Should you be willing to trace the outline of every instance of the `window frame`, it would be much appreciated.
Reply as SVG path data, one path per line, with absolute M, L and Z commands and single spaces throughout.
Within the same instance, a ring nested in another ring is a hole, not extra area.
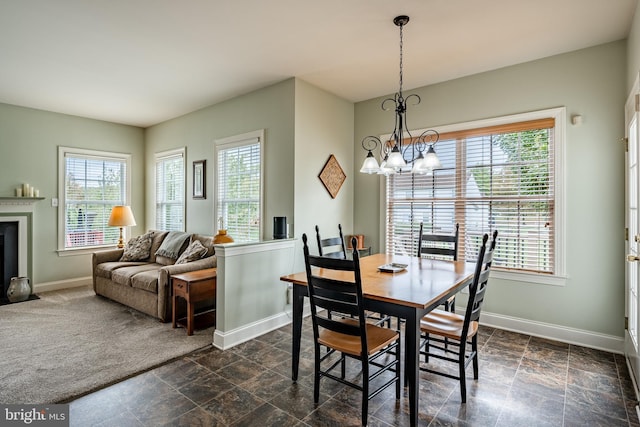
M 553 118 L 555 122 L 553 138 L 554 142 L 554 189 L 555 193 L 554 208 L 554 221 L 555 225 L 554 242 L 554 259 L 555 271 L 551 274 L 510 270 L 492 269 L 492 278 L 531 283 L 560 286 L 565 286 L 567 277 L 566 268 L 566 161 L 565 156 L 566 134 L 566 107 L 557 107 L 548 109 L 459 123 L 443 126 L 412 130 L 412 134 L 420 134 L 428 129 L 433 129 L 442 134 L 450 132 L 456 132 L 466 129 L 472 129 L 503 125 L 547 118 Z M 381 176 L 379 181 L 380 207 L 379 213 L 381 218 L 379 231 L 380 235 L 380 246 L 384 251 L 387 246 L 386 223 L 386 177 Z M 382 141 L 389 139 L 392 135 L 387 134 L 379 136 Z M 433 147 L 437 150 L 437 144 Z
M 153 186 L 154 198 L 154 212 L 153 216 L 154 228 L 164 230 L 164 228 L 159 228 L 159 224 L 157 224 L 158 204 L 158 181 L 157 170 L 158 162 L 170 158 L 181 156 L 183 164 L 182 165 L 183 178 L 182 199 L 182 220 L 183 226 L 182 230 L 175 230 L 178 231 L 186 231 L 186 204 L 187 192 L 186 190 L 187 186 L 186 153 L 186 147 L 180 147 L 182 148 L 173 149 L 160 152 L 154 154 L 154 182 Z
M 62 146 L 58 146 L 58 211 L 57 252 L 61 256 L 91 253 L 97 248 L 105 248 L 114 247 L 116 243 L 70 248 L 65 247 L 66 231 L 66 159 L 68 156 L 87 157 L 94 157 L 98 159 L 124 161 L 126 169 L 125 177 L 124 190 L 125 194 L 123 203 L 130 206 L 131 202 L 131 175 L 132 177 L 131 163 L 132 155 L 128 153 L 105 151 Z M 123 233 L 123 237 L 127 240 L 128 228 L 124 226 Z
M 258 130 L 215 140 L 214 143 L 214 159 L 213 163 L 214 175 L 214 193 L 213 202 L 214 224 L 214 231 L 218 231 L 218 213 L 219 197 L 218 174 L 219 170 L 218 157 L 219 151 L 226 149 L 258 143 L 260 148 L 260 174 L 259 197 L 259 205 L 258 209 L 259 217 L 258 238 L 257 242 L 263 241 L 264 225 L 265 227 L 264 216 L 264 146 L 265 142 L 264 137 L 264 129 Z M 236 237 L 230 232 L 231 237 Z M 250 241 L 245 243 L 252 243 L 255 241 Z M 227 228 L 227 223 L 224 227 Z

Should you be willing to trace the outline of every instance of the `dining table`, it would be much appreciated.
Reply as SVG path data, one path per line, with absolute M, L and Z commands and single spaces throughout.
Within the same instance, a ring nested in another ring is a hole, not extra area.
M 420 321 L 422 317 L 470 284 L 474 278 L 475 263 L 429 259 L 409 256 L 384 254 L 374 254 L 359 259 L 363 294 L 366 309 L 375 312 L 403 319 L 405 339 L 405 385 L 408 389 L 410 417 L 410 425 L 414 426 L 418 424 L 419 378 L 420 332 Z M 283 276 L 279 279 L 293 284 L 292 319 L 292 380 L 297 382 L 304 306 L 304 298 L 308 297 L 306 271 Z M 318 269 L 313 273 L 330 278 L 341 272 Z

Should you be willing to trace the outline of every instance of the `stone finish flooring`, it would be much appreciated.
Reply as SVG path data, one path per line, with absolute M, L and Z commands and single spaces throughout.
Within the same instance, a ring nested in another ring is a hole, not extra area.
M 290 378 L 291 327 L 285 327 L 225 351 L 209 347 L 142 374 L 70 402 L 70 426 L 190 426 L 341 426 L 360 425 L 360 393 L 328 379 L 322 379 L 320 402 L 316 407 L 313 402 L 313 362 L 312 333 L 308 317 L 304 326 L 299 380 L 295 385 Z M 468 395 L 467 404 L 461 404 L 459 381 L 421 372 L 419 422 L 426 426 L 640 426 L 635 409 L 637 402 L 623 356 L 482 326 L 479 335 L 480 357 L 480 379 L 474 382 L 470 365 L 467 371 Z M 406 388 L 400 400 L 396 401 L 394 388 L 390 387 L 369 403 L 369 426 L 408 426 Z M 356 362 L 349 368 L 348 375 L 357 376 Z

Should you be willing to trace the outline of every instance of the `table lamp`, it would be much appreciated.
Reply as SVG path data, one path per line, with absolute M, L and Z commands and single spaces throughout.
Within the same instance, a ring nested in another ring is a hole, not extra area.
M 117 245 L 118 248 L 124 248 L 123 231 L 123 227 L 128 226 L 135 226 L 136 222 L 130 207 L 128 206 L 117 205 L 113 207 L 108 221 L 108 226 L 112 226 L 119 227 L 120 231 L 119 238 Z

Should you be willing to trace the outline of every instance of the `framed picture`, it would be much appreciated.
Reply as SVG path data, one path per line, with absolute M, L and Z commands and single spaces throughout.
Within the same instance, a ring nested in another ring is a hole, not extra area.
M 206 167 L 206 160 L 193 161 L 193 199 L 206 199 L 206 181 L 205 177 Z

